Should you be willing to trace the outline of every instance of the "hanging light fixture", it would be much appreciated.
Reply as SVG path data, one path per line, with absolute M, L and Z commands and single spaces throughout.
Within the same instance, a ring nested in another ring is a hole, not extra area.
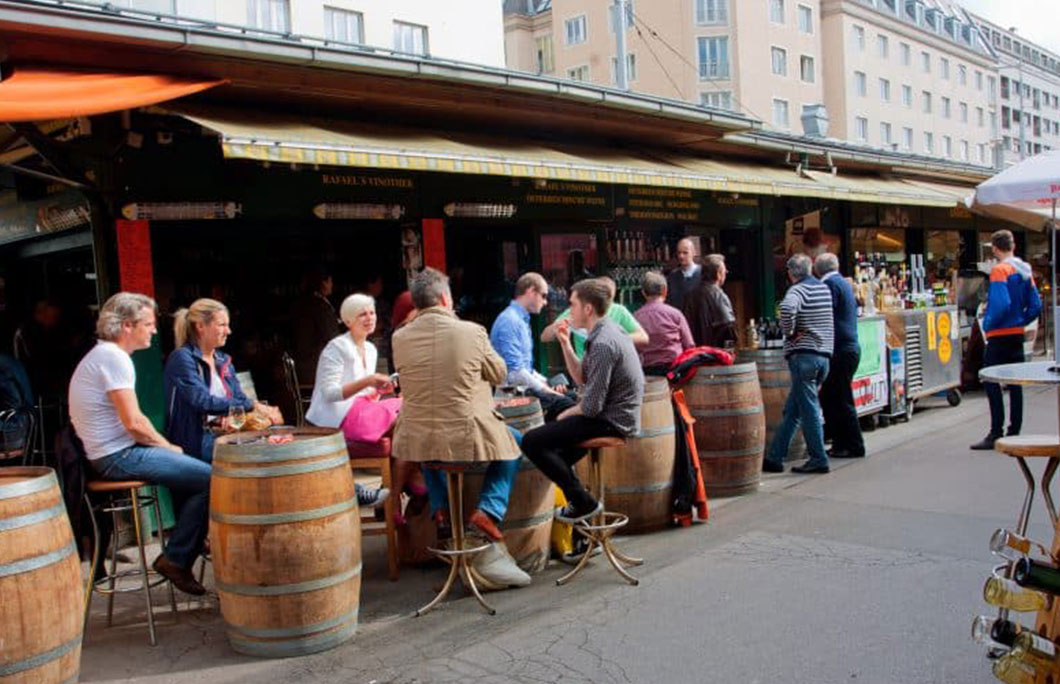
M 316 217 L 322 219 L 357 220 L 397 220 L 405 215 L 405 206 L 396 204 L 346 203 L 323 203 L 315 206 L 312 211 Z
M 242 212 L 242 205 L 235 202 L 151 202 L 126 204 L 121 211 L 122 215 L 128 220 L 192 220 L 233 219 Z
M 517 208 L 515 204 L 477 203 L 457 203 L 446 204 L 443 209 L 444 213 L 450 217 L 479 218 L 511 218 L 516 212 Z

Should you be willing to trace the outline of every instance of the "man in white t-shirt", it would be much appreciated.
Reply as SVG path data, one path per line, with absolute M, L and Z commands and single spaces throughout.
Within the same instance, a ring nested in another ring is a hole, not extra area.
M 123 292 L 110 297 L 102 308 L 97 325 L 98 343 L 79 363 L 71 379 L 69 390 L 70 419 L 84 446 L 89 462 L 101 478 L 111 480 L 143 480 L 167 487 L 171 492 L 178 519 L 163 552 L 153 563 L 154 570 L 169 580 L 179 589 L 192 595 L 203 595 L 206 589 L 194 578 L 191 567 L 201 552 L 208 529 L 208 501 L 211 465 L 184 453 L 159 433 L 140 409 L 135 392 L 135 369 L 130 356 L 133 351 L 149 348 L 156 328 L 156 303 L 148 296 Z

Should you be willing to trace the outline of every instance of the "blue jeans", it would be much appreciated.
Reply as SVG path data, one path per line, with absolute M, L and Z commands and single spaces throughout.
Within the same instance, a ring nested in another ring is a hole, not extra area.
M 829 464 L 823 440 L 822 415 L 817 392 L 829 373 L 829 358 L 811 353 L 794 353 L 787 359 L 792 380 L 791 389 L 783 410 L 783 416 L 765 458 L 775 464 L 782 465 L 795 432 L 801 425 L 809 455 L 808 467 L 825 466 Z
M 208 531 L 208 514 L 211 465 L 193 457 L 157 447 L 135 445 L 90 462 L 103 479 L 114 480 L 138 479 L 166 487 L 170 490 L 177 515 L 176 525 L 171 531 L 164 553 L 168 559 L 182 568 L 190 569 L 200 553 Z
M 519 468 L 520 458 L 490 462 L 486 469 L 483 485 L 478 500 L 477 507 L 492 517 L 497 522 L 503 521 L 506 514 L 511 489 Z M 432 515 L 439 510 L 448 508 L 448 491 L 446 474 L 430 468 L 422 468 L 430 502 Z M 509 426 L 509 431 L 521 446 L 522 434 Z

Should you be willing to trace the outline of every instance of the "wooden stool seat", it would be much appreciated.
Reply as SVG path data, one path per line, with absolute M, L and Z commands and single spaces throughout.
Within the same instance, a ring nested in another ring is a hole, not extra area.
M 390 581 L 397 581 L 399 574 L 399 568 L 397 542 L 397 530 L 394 513 L 395 505 L 400 506 L 401 492 L 393 491 L 391 448 L 391 441 L 387 436 L 376 442 L 345 441 L 352 469 L 379 470 L 382 486 L 391 490 L 390 496 L 394 498 L 394 502 L 384 502 L 384 519 L 382 523 L 376 521 L 374 511 L 361 516 L 362 535 L 373 536 L 382 535 L 386 537 L 387 545 L 388 577 Z
M 630 574 L 623 566 L 635 566 L 643 564 L 643 560 L 625 555 L 614 548 L 612 536 L 619 529 L 625 526 L 629 521 L 628 516 L 618 513 L 604 510 L 591 518 L 577 523 L 573 526 L 589 541 L 589 545 L 574 569 L 556 580 L 556 585 L 563 585 L 570 581 L 585 568 L 596 547 L 600 548 L 610 564 L 626 581 L 635 586 L 639 585 L 639 580 Z M 591 488 L 600 504 L 605 504 L 605 492 L 601 465 L 602 449 L 624 446 L 627 440 L 620 437 L 600 437 L 587 440 L 577 446 L 589 449 L 592 477 Z
M 149 485 L 150 483 L 140 480 L 91 480 L 86 485 L 86 490 L 96 493 L 111 492 L 134 489 L 138 489 Z
M 496 610 L 484 600 L 479 590 L 475 579 L 477 575 L 471 564 L 473 557 L 489 548 L 490 543 L 481 544 L 473 543 L 469 545 L 465 535 L 463 496 L 465 471 L 481 466 L 480 462 L 452 462 L 431 461 L 420 464 L 423 469 L 440 471 L 448 474 L 447 483 L 452 541 L 452 549 L 428 548 L 431 552 L 450 565 L 449 572 L 443 586 L 435 597 L 427 604 L 416 611 L 415 616 L 421 616 L 433 609 L 447 596 L 458 576 L 471 591 L 484 610 L 490 615 L 496 615 Z
M 1000 438 L 995 442 L 994 449 L 1011 457 L 1037 457 L 1056 458 L 1060 457 L 1060 438 L 1056 435 L 1034 434 L 1005 437 Z
M 619 437 L 597 437 L 585 441 L 577 445 L 581 448 L 593 450 L 595 449 L 621 447 L 626 444 L 625 438 Z

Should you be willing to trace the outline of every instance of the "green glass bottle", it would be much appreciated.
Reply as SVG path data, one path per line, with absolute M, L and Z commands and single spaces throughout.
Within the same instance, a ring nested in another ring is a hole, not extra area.
M 1025 557 L 1017 561 L 1013 570 L 1013 579 L 1021 586 L 1053 594 L 1060 594 L 1060 569 L 1051 564 Z

